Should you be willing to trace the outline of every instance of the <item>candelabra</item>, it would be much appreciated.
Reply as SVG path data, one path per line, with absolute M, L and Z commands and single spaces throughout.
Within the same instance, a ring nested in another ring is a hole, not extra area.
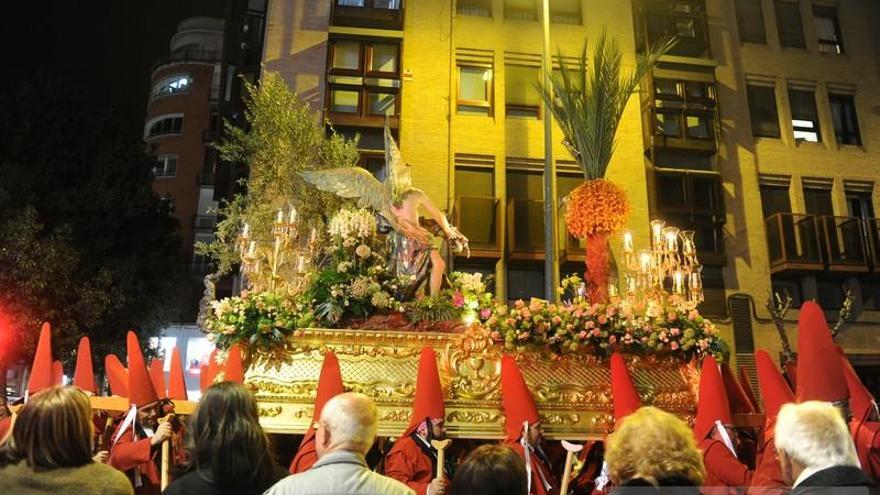
M 633 304 L 643 304 L 650 300 L 664 300 L 671 294 L 677 296 L 694 307 L 703 301 L 702 267 L 699 263 L 694 242 L 694 232 L 690 230 L 680 230 L 676 227 L 667 225 L 663 220 L 654 220 L 650 222 L 651 240 L 650 249 L 635 250 L 632 233 L 626 230 L 623 235 L 623 250 L 624 256 L 626 297 Z
M 238 248 L 241 261 L 240 270 L 244 287 L 250 290 L 275 292 L 281 290 L 293 294 L 300 292 L 305 284 L 309 269 L 316 257 L 319 246 L 317 231 L 314 227 L 308 239 L 302 238 L 296 209 L 292 206 L 287 215 L 279 208 L 271 229 L 271 239 L 262 240 L 253 235 L 249 224 L 245 223 L 238 237 Z

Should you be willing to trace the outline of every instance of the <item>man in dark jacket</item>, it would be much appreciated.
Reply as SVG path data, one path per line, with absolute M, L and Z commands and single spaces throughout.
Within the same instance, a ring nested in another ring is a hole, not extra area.
M 775 443 L 783 476 L 792 486 L 791 495 L 839 494 L 844 495 L 878 495 L 877 487 L 861 470 L 853 441 L 846 424 L 839 411 L 832 404 L 816 401 L 809 401 L 799 404 L 786 404 L 780 409 L 775 428 Z

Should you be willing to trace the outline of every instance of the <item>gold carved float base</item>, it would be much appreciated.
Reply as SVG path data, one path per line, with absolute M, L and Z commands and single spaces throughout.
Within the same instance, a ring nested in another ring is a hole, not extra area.
M 256 392 L 262 424 L 272 433 L 304 433 L 311 421 L 317 382 L 325 351 L 332 350 L 338 357 L 346 390 L 361 392 L 373 398 L 379 407 L 379 436 L 397 436 L 403 431 L 410 418 L 420 351 L 427 346 L 435 349 L 446 400 L 446 424 L 449 437 L 495 439 L 504 438 L 504 417 L 500 400 L 500 373 L 502 348 L 494 343 L 482 329 L 475 328 L 461 334 L 390 331 L 309 329 L 289 341 L 284 349 L 272 355 L 253 355 L 245 382 Z M 542 417 L 546 437 L 553 439 L 594 439 L 604 437 L 613 427 L 610 374 L 606 360 L 590 355 L 568 356 L 558 360 L 536 350 L 518 354 L 519 365 L 534 396 Z M 692 422 L 698 374 L 694 368 L 671 357 L 649 357 L 627 356 L 627 362 L 644 404 L 659 407 Z

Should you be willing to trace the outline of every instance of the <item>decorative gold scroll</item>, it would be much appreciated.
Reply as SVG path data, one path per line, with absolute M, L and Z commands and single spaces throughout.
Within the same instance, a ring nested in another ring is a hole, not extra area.
M 383 331 L 307 329 L 291 340 L 283 350 L 272 355 L 254 355 L 245 380 L 257 395 L 262 423 L 268 431 L 282 433 L 303 433 L 311 423 L 318 378 L 325 351 L 331 350 L 337 355 L 346 390 L 361 392 L 373 398 L 379 407 L 380 424 L 379 435 L 398 436 L 408 423 L 414 394 L 419 355 L 423 347 L 433 347 L 437 353 L 441 381 L 446 397 L 446 423 L 449 436 L 463 438 L 504 438 L 504 417 L 500 402 L 500 373 L 502 348 L 492 341 L 484 330 L 475 328 L 461 334 Z M 610 378 L 607 362 L 592 355 L 567 356 L 555 359 L 538 351 L 528 351 L 517 355 L 519 365 L 538 405 L 547 437 L 553 439 L 603 438 L 613 426 Z M 630 372 L 645 405 L 652 405 L 673 412 L 692 422 L 695 398 L 693 386 L 698 377 L 693 367 L 672 358 L 627 356 Z

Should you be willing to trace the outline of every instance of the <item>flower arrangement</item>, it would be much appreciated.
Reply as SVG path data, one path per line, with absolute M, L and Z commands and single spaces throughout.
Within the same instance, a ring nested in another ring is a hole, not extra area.
M 695 356 L 710 355 L 723 360 L 729 351 L 726 343 L 720 337 L 713 323 L 679 298 L 670 297 L 665 304 L 655 303 L 648 305 L 642 315 L 636 315 L 633 308 L 617 299 L 606 304 L 592 303 L 580 297 L 566 303 L 559 305 L 538 299 L 516 301 L 512 306 L 498 305 L 484 325 L 492 337 L 502 343 L 507 350 L 520 352 L 529 347 L 547 347 L 556 358 L 566 353 L 589 352 L 604 355 L 614 350 L 630 353 L 668 353 L 688 359 Z
M 437 296 L 428 296 L 406 303 L 404 307 L 410 320 L 414 323 L 424 321 L 439 321 L 459 319 L 468 324 L 485 321 L 490 317 L 494 303 L 493 295 L 487 291 L 486 284 L 480 273 L 451 272 L 449 276 L 451 287 L 442 291 Z
M 311 326 L 310 312 L 303 306 L 280 294 L 269 292 L 245 292 L 238 296 L 230 297 L 211 302 L 211 309 L 205 322 L 205 326 L 208 331 L 208 337 L 219 349 L 227 349 L 237 343 L 253 349 L 271 350 L 284 344 L 285 339 L 299 328 Z
M 351 209 L 345 208 L 338 211 L 331 219 L 328 225 L 330 240 L 326 254 L 312 283 L 306 291 L 305 296 L 313 311 L 315 319 L 322 325 L 333 326 L 346 317 L 366 317 L 380 311 L 399 307 L 395 296 L 399 285 L 386 268 L 386 247 L 376 234 L 376 221 L 374 215 L 365 209 Z

